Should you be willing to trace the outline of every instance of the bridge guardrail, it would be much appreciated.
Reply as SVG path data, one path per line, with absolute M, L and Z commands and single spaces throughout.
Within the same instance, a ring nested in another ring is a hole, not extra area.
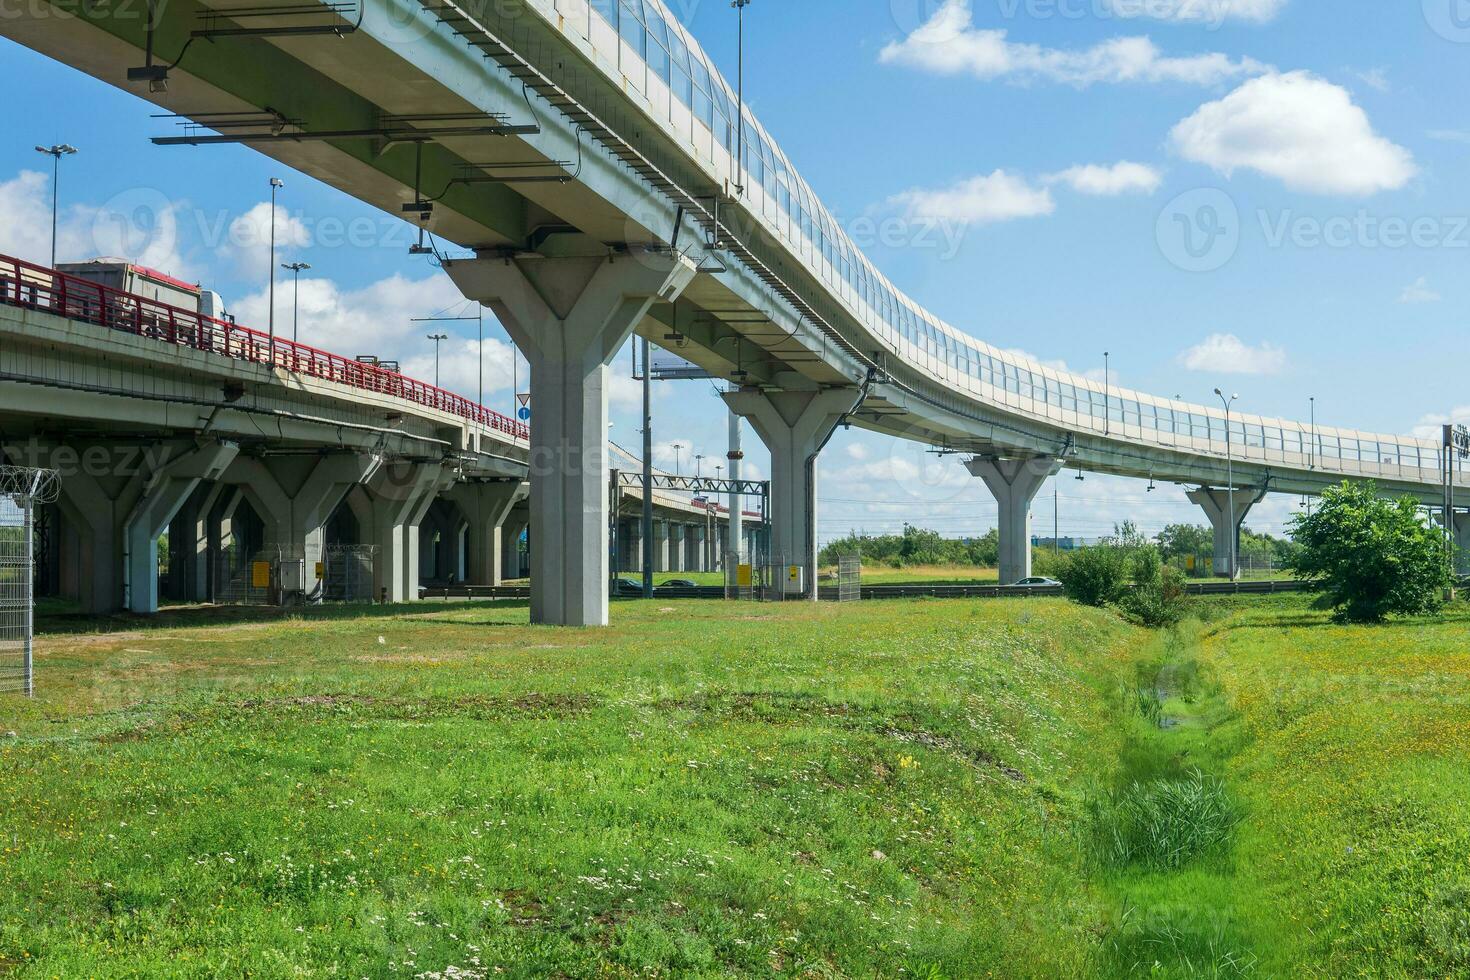
M 520 440 L 529 439 L 529 427 L 462 396 L 381 367 L 277 337 L 225 320 L 217 319 L 11 257 L 0 254 L 0 304 L 36 310 L 175 345 L 216 354 L 251 363 L 269 365 L 297 374 L 405 400 L 453 415 Z

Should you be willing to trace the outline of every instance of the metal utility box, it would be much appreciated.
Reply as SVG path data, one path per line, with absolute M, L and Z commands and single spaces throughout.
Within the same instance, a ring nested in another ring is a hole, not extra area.
M 805 594 L 804 569 L 801 565 L 788 565 L 785 570 L 785 574 L 782 578 L 782 586 L 784 594 L 788 596 L 799 596 Z

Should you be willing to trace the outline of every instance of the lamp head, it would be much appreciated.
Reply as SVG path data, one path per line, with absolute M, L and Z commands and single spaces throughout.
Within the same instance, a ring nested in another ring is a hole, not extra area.
M 1223 393 L 1221 389 L 1217 387 L 1214 389 L 1214 393 L 1218 396 L 1223 398 L 1224 397 Z
M 275 177 L 271 177 L 269 183 L 272 188 L 280 188 L 284 187 L 284 182 L 279 178 Z
M 76 148 L 69 144 L 63 144 L 58 148 L 61 153 L 70 155 L 78 152 Z

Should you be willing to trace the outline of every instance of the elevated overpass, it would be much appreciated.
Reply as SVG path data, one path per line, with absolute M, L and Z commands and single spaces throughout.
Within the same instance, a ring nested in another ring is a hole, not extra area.
M 731 382 L 729 407 L 748 419 L 772 453 L 771 552 L 815 572 L 816 457 L 838 424 L 856 425 L 959 453 L 998 497 L 1004 577 L 1026 572 L 1029 503 L 1044 479 L 1061 466 L 1191 484 L 1224 554 L 1251 504 L 1267 491 L 1311 494 L 1345 478 L 1373 478 L 1384 493 L 1442 500 L 1442 449 L 1433 441 L 1264 418 L 1113 387 L 1027 361 L 942 322 L 896 288 L 866 259 L 662 0 L 363 0 L 359 8 L 268 4 L 232 15 L 219 0 L 178 0 L 150 22 L 103 8 L 56 5 L 0 23 L 1 33 L 180 114 L 184 128 L 155 142 L 178 145 L 244 143 L 392 213 L 410 215 L 472 257 L 439 259 L 466 296 L 491 306 L 528 358 L 538 411 L 530 443 L 530 520 L 537 538 L 532 609 L 536 621 L 592 625 L 606 620 L 606 376 L 611 356 L 635 331 Z M 1454 504 L 1470 505 L 1470 481 L 1455 477 Z

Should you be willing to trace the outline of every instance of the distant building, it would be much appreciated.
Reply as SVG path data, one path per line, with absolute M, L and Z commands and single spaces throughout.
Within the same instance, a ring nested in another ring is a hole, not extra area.
M 1072 551 L 1101 544 L 1106 539 L 1100 538 L 1066 537 L 1058 539 L 1049 537 L 1032 536 L 1032 547 L 1047 550 Z

